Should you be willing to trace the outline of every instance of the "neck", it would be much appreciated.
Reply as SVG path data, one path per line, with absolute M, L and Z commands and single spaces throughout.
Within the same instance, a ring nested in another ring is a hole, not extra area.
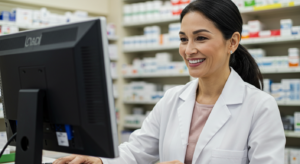
M 199 78 L 199 82 L 198 86 L 197 95 L 196 101 L 202 104 L 215 104 L 217 100 L 222 92 L 223 89 L 230 74 L 230 68 L 226 69 L 221 70 L 223 71 L 217 71 L 208 77 L 205 77 Z

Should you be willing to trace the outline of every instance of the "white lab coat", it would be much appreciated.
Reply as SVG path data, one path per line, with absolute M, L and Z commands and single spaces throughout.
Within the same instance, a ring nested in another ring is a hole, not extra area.
M 279 110 L 276 102 L 274 98 L 268 94 L 243 81 L 239 75 L 232 69 L 230 75 L 221 94 L 214 107 L 200 135 L 194 152 L 192 164 L 284 164 L 285 136 Z M 192 115 L 196 97 L 196 92 L 198 85 L 198 78 L 184 85 L 173 88 L 167 91 L 162 99 L 156 105 L 144 122 L 141 128 L 132 133 L 128 142 L 119 145 L 120 157 L 113 160 L 102 159 L 104 164 L 147 164 L 154 163 L 158 160 L 162 162 L 178 160 L 184 163 Z

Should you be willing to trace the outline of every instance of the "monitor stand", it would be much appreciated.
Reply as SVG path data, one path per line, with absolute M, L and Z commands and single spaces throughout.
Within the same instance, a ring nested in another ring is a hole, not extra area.
M 43 138 L 43 116 L 44 102 L 45 92 L 41 90 L 37 89 L 21 89 L 19 92 L 17 124 L 17 134 L 16 159 L 15 164 L 41 164 L 42 160 Z

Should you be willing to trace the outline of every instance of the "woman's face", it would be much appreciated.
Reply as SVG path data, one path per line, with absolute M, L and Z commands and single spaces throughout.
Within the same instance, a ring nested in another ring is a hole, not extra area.
M 216 28 L 213 22 L 206 18 L 202 13 L 198 12 L 189 12 L 183 17 L 181 25 L 181 30 L 179 34 L 181 41 L 179 49 L 180 54 L 184 60 L 189 70 L 190 76 L 197 78 L 201 78 L 208 77 L 214 74 L 218 75 L 218 74 L 227 69 L 229 69 L 230 47 L 230 40 L 226 41 L 223 36 L 220 30 Z

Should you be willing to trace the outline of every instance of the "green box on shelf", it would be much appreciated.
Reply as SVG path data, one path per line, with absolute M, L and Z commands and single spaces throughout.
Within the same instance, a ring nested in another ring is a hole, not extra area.
M 245 0 L 244 3 L 245 3 L 245 7 L 248 7 L 255 6 L 255 0 Z
M 2 157 L 0 159 L 0 163 L 9 162 L 14 162 L 15 160 L 15 153 L 10 153 L 12 154 L 6 154 L 2 155 Z

